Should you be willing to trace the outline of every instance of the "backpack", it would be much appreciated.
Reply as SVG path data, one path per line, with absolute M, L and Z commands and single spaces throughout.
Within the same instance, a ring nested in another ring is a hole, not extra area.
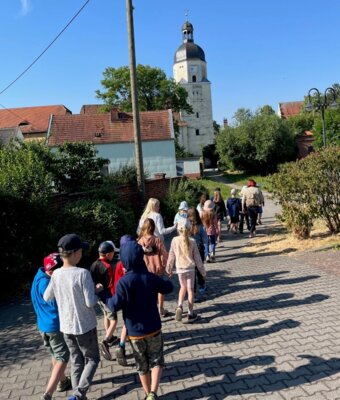
M 250 193 L 246 193 L 246 206 L 249 207 L 256 206 L 260 206 L 261 202 L 261 200 L 258 192 L 257 191 L 253 191 Z

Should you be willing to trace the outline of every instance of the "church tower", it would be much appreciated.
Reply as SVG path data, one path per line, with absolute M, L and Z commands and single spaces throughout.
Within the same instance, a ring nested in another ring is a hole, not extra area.
M 177 50 L 174 57 L 173 74 L 175 82 L 178 83 L 186 89 L 188 93 L 188 103 L 193 107 L 193 114 L 188 114 L 181 111 L 179 125 L 180 129 L 179 142 L 187 151 L 195 155 L 201 156 L 203 147 L 214 142 L 214 135 L 212 111 L 211 88 L 211 84 L 207 77 L 207 64 L 205 58 L 205 54 L 202 48 L 194 43 L 194 39 L 193 35 L 194 29 L 192 24 L 187 20 L 182 27 L 182 33 L 183 43 Z

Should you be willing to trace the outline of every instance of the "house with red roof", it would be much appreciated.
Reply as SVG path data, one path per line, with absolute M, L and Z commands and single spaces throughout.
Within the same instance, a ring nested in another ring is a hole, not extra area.
M 46 144 L 53 148 L 64 143 L 89 142 L 95 145 L 99 156 L 110 160 L 107 172 L 115 172 L 122 166 L 135 163 L 135 152 L 133 118 L 131 113 L 120 112 L 116 107 L 107 113 L 101 113 L 99 107 L 83 106 L 81 114 L 59 115 L 52 115 L 49 121 L 49 128 L 47 133 Z M 172 110 L 161 110 L 140 112 L 140 123 L 144 169 L 146 174 L 150 177 L 160 173 L 165 173 L 167 177 L 176 177 L 176 164 Z
M 296 142 L 298 149 L 298 158 L 304 158 L 313 151 L 313 145 L 314 137 L 312 131 L 306 131 L 298 134 L 296 138 Z M 287 119 L 294 116 L 298 115 L 302 110 L 304 105 L 304 101 L 294 101 L 292 102 L 287 102 L 279 103 L 278 114 L 280 118 Z
M 25 140 L 45 140 L 49 125 L 50 116 L 53 114 L 63 116 L 73 114 L 70 110 L 63 105 L 52 105 L 48 106 L 41 106 L 27 107 L 4 109 L 0 109 L 0 129 L 5 129 L 18 127 L 22 133 Z

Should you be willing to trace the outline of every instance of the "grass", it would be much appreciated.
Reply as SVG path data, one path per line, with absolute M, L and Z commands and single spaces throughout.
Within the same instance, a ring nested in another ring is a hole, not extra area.
M 243 249 L 247 252 L 253 252 L 262 254 L 275 252 L 280 252 L 283 254 L 299 252 L 310 250 L 314 250 L 331 247 L 335 250 L 338 250 L 340 246 L 340 234 L 334 235 L 330 234 L 326 226 L 323 221 L 316 221 L 313 227 L 310 238 L 305 240 L 300 240 L 294 237 L 293 235 L 286 232 L 282 225 L 279 224 L 270 226 L 266 236 L 262 237 L 257 237 L 251 241 L 252 242 Z M 277 226 L 276 233 L 270 235 L 270 231 Z
M 269 185 L 269 183 L 266 176 L 256 175 L 249 173 L 241 171 L 226 171 L 222 173 L 228 184 L 233 184 L 240 187 L 245 186 L 249 178 L 255 179 L 256 183 L 260 185 L 262 189 L 268 189 Z
M 224 200 L 230 197 L 230 193 L 231 187 L 226 185 L 226 184 L 218 182 L 208 179 L 201 179 L 202 184 L 208 189 L 210 197 L 211 196 L 213 196 L 214 191 L 216 187 L 220 187 L 221 191 L 222 197 Z

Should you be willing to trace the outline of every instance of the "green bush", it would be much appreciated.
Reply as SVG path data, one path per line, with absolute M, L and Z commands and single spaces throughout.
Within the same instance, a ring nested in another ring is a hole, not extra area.
M 179 180 L 175 180 L 171 181 L 167 195 L 165 199 L 161 200 L 161 210 L 164 220 L 166 226 L 173 224 L 173 220 L 175 215 L 178 211 L 178 207 L 181 201 L 187 201 L 189 207 L 196 207 L 199 201 L 200 197 L 203 193 L 208 193 L 207 188 L 202 184 L 200 180 L 190 180 L 183 178 Z
M 84 254 L 82 264 L 87 265 L 97 257 L 97 250 L 99 243 L 105 240 L 113 240 L 118 247 L 119 245 L 119 239 L 123 234 L 135 234 L 136 222 L 132 212 L 123 209 L 112 200 L 92 199 L 78 200 L 71 203 L 67 204 L 58 217 L 58 224 L 57 228 L 58 234 L 57 241 L 59 237 L 67 233 L 75 232 L 81 236 L 83 240 L 89 241 L 90 246 L 90 250 Z
M 331 233 L 340 233 L 340 146 L 330 146 L 299 161 L 282 165 L 277 173 L 268 178 L 274 198 L 278 200 L 282 207 L 281 219 L 285 222 L 288 228 L 299 238 L 305 238 L 309 237 L 312 225 L 314 220 L 319 218 L 325 221 L 328 228 Z

